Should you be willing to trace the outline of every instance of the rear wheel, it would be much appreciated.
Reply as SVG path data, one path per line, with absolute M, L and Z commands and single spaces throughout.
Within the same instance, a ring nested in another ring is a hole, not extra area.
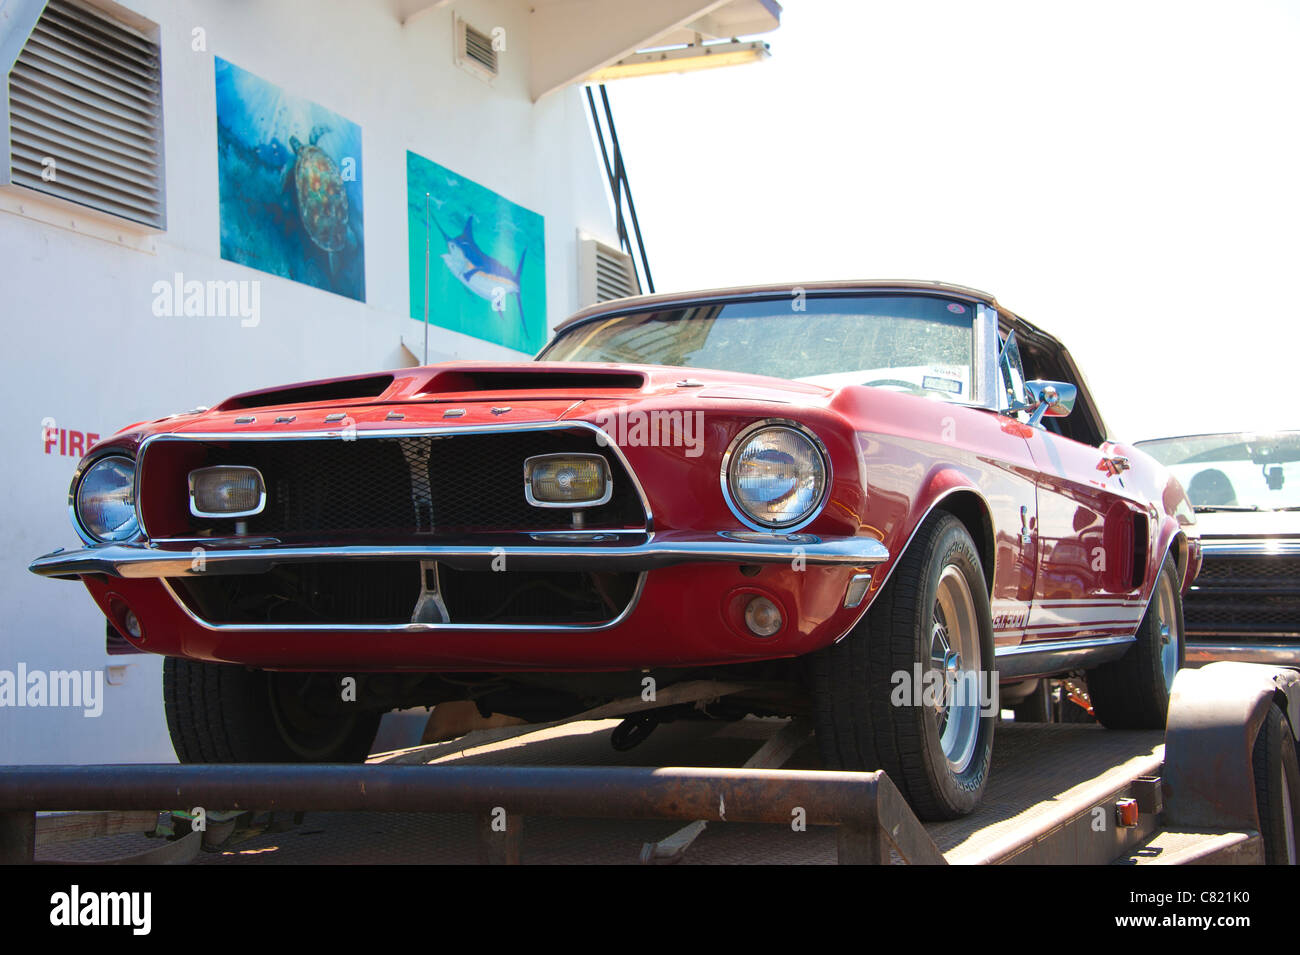
M 1165 727 L 1172 683 L 1178 669 L 1183 666 L 1185 650 L 1183 612 L 1177 570 L 1171 557 L 1166 557 L 1158 576 L 1148 609 L 1138 630 L 1136 643 L 1122 657 L 1087 672 L 1087 683 L 1094 716 L 1105 726 L 1116 729 L 1161 729 Z
M 164 702 L 168 728 L 178 759 L 183 763 L 308 762 L 360 762 L 367 758 L 382 714 L 371 711 L 348 712 L 336 698 L 333 680 L 322 686 L 323 675 L 252 670 L 236 665 L 167 658 L 163 664 Z
M 975 546 L 964 525 L 952 515 L 938 511 L 923 524 L 863 620 L 843 641 L 814 655 L 811 663 L 819 745 L 826 768 L 862 771 L 884 769 L 922 819 L 948 819 L 971 812 L 981 798 L 988 775 L 996 713 L 992 627 L 986 583 Z

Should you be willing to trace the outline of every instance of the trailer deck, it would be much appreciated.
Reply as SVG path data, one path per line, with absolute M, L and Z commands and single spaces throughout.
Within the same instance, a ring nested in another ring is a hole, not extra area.
M 455 740 L 376 755 L 367 766 L 311 768 L 283 780 L 256 767 L 18 767 L 0 776 L 0 854 L 15 862 L 26 838 L 37 862 L 184 861 L 202 864 L 470 863 L 480 861 L 547 863 L 683 862 L 693 864 L 881 862 L 1158 864 L 1195 862 L 1254 863 L 1264 859 L 1250 767 L 1250 750 L 1268 705 L 1295 712 L 1300 682 L 1294 672 L 1218 663 L 1212 675 L 1181 674 L 1168 731 L 1115 731 L 1093 724 L 1003 722 L 998 726 L 991 777 L 981 807 L 965 818 L 921 826 L 884 773 L 822 773 L 814 741 L 789 720 L 751 718 L 733 723 L 688 720 L 662 725 L 635 749 L 618 753 L 609 742 L 618 718 L 473 732 Z M 200 851 L 203 833 L 190 833 L 187 850 L 138 831 L 154 829 L 150 798 L 139 793 L 175 792 L 182 803 L 199 794 L 221 794 L 226 807 L 244 812 L 233 836 Z M 23 831 L 35 808 L 70 809 L 77 800 L 96 815 L 40 816 Z M 490 828 L 490 811 L 509 821 L 509 839 Z M 279 812 L 270 821 L 249 813 L 255 806 Z M 1166 742 L 1181 764 L 1166 764 Z M 409 812 L 413 804 L 443 811 Z M 98 837 L 68 842 L 78 832 Z
M 993 773 L 982 807 L 969 817 L 924 827 L 950 863 L 1002 861 L 1022 849 L 1025 831 L 1049 828 L 1096 804 L 1136 776 L 1158 774 L 1163 752 L 1163 734 L 1156 732 L 1110 732 L 1096 725 L 1000 725 Z M 652 766 L 738 767 L 789 721 L 749 719 L 735 724 L 677 723 L 662 727 L 637 749 L 621 754 L 610 746 L 609 737 L 619 720 L 581 722 L 477 746 L 473 737 L 375 757 L 373 762 L 431 765 L 552 766 Z M 271 831 L 193 858 L 199 864 L 464 863 L 478 861 L 474 818 L 466 813 L 312 812 L 300 824 L 281 832 Z M 540 863 L 637 863 L 643 845 L 668 837 L 679 825 L 670 821 L 529 818 L 524 835 L 524 861 Z M 835 831 L 817 826 L 798 832 L 789 827 L 712 821 L 681 861 L 693 864 L 833 864 L 837 859 Z M 157 841 L 137 832 L 37 849 L 37 862 L 103 862 L 157 847 Z M 820 769 L 815 744 L 807 743 L 785 765 L 791 769 Z

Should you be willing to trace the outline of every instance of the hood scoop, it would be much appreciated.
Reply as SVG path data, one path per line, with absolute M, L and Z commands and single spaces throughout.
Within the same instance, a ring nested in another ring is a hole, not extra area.
M 643 373 L 614 370 L 548 370 L 540 368 L 532 369 L 449 369 L 437 371 L 413 397 L 422 397 L 448 393 L 499 392 L 517 393 L 531 391 L 563 391 L 583 394 L 608 390 L 639 390 L 644 387 L 646 379 Z
M 223 411 L 248 409 L 313 402 L 326 402 L 355 399 L 378 398 L 393 384 L 394 376 L 387 374 L 345 379 L 301 383 L 271 390 L 249 392 L 234 396 L 221 403 L 216 410 Z

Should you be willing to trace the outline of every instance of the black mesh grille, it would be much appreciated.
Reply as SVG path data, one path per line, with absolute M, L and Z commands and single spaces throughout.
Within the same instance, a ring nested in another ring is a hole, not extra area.
M 1208 554 L 1204 556 L 1201 573 L 1184 599 L 1185 625 L 1189 633 L 1230 633 L 1245 636 L 1300 632 L 1300 558 L 1283 555 L 1223 556 Z
M 350 561 L 284 565 L 260 574 L 175 578 L 172 583 L 176 593 L 194 613 L 211 623 L 243 623 L 396 624 L 409 622 L 420 591 L 420 563 L 409 561 Z
M 461 571 L 442 566 L 439 576 L 442 593 L 451 621 L 482 623 L 531 623 L 557 621 L 596 623 L 612 619 L 628 604 L 634 592 L 637 574 L 560 571 L 515 571 L 509 572 Z
M 372 535 L 390 539 L 414 534 L 426 538 L 478 532 L 562 529 L 571 526 L 571 511 L 530 506 L 524 497 L 523 462 L 532 455 L 566 452 L 603 454 L 610 463 L 614 495 L 606 504 L 584 510 L 587 527 L 644 527 L 645 514 L 630 479 L 611 449 L 600 447 L 589 432 L 548 431 L 408 437 L 234 442 L 208 445 L 207 465 L 228 464 L 258 467 L 266 481 L 267 505 L 261 514 L 248 518 L 246 534 L 315 540 L 332 534 Z M 234 534 L 235 521 L 189 517 L 192 533 Z
M 267 573 L 174 578 L 171 582 L 178 596 L 192 612 L 212 624 L 293 624 L 392 625 L 409 623 L 421 594 L 421 563 L 409 560 L 300 563 L 276 567 Z M 438 569 L 437 582 L 451 623 L 515 625 L 591 625 L 613 620 L 634 597 L 638 574 L 633 572 L 515 571 L 456 571 L 444 566 Z

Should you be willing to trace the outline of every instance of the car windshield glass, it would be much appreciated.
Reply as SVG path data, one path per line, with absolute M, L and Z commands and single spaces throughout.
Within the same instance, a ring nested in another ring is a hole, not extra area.
M 1139 442 L 1138 446 L 1170 469 L 1183 485 L 1193 506 L 1198 510 L 1272 510 L 1300 508 L 1300 432 L 1231 433 L 1163 439 Z
M 973 360 L 973 305 L 927 294 L 847 297 L 790 296 L 777 299 L 694 305 L 634 313 L 582 323 L 562 332 L 538 360 L 659 364 L 725 370 L 804 380 L 830 385 L 871 384 L 906 392 L 927 394 L 970 402 Z

